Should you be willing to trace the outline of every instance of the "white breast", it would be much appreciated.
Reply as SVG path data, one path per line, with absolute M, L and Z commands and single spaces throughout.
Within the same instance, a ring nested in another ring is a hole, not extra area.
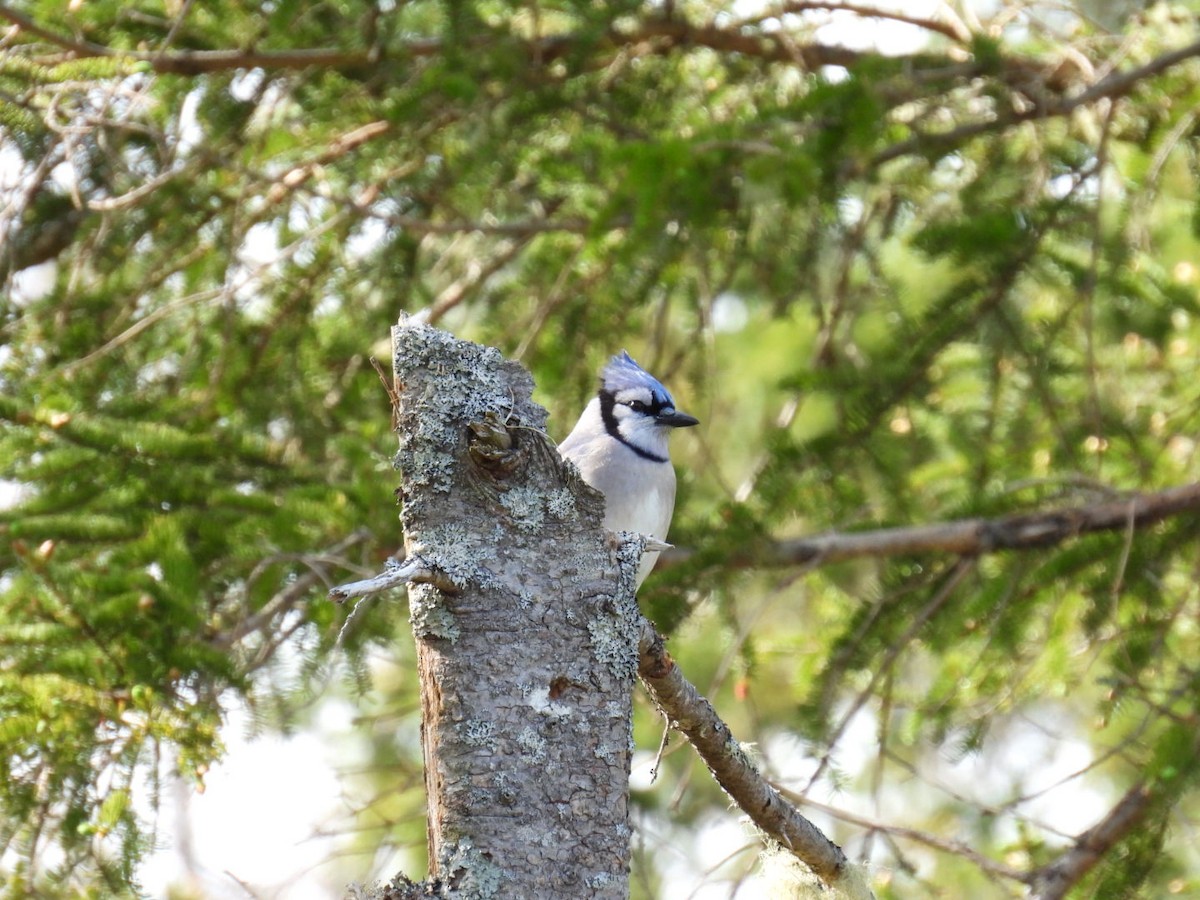
M 643 459 L 616 441 L 603 440 L 572 448 L 565 442 L 559 449 L 578 466 L 584 481 L 601 492 L 606 500 L 605 528 L 614 532 L 627 531 L 650 536 L 665 542 L 672 518 L 676 489 L 675 473 L 669 462 L 655 462 Z M 659 555 L 656 550 L 644 554 L 637 581 L 639 586 L 652 569 Z

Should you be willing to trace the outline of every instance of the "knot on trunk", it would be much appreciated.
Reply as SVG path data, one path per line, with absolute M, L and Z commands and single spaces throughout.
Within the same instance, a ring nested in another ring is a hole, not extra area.
M 468 426 L 468 450 L 471 460 L 493 478 L 502 479 L 510 477 L 522 465 L 528 452 L 519 442 L 516 429 L 508 426 L 495 411 L 487 411 L 481 421 L 472 422 Z

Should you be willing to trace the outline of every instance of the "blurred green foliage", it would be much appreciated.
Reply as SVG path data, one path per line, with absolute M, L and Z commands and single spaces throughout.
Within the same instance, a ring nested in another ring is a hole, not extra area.
M 16 29 L 0 49 L 0 272 L 0 476 L 9 490 L 0 517 L 0 849 L 13 861 L 6 897 L 131 895 L 153 831 L 129 799 L 157 786 L 161 756 L 197 783 L 222 750 L 220 727 L 231 704 L 249 704 L 265 727 L 297 728 L 329 672 L 347 662 L 375 767 L 353 778 L 369 797 L 355 848 L 412 847 L 410 872 L 421 874 L 421 782 L 410 643 L 402 616 L 382 605 L 360 615 L 335 647 L 345 613 L 322 599 L 328 585 L 377 568 L 398 546 L 387 398 L 371 366 L 400 310 L 428 309 L 438 323 L 519 358 L 533 371 L 556 438 L 566 435 L 606 356 L 626 346 L 705 424 L 676 441 L 681 488 L 672 541 L 697 552 L 647 582 L 643 608 L 673 636 L 671 652 L 787 787 L 805 789 L 795 759 L 822 760 L 821 791 L 879 824 L 826 824 L 852 855 L 870 855 L 880 896 L 1010 896 L 1022 886 L 964 856 L 888 834 L 889 824 L 960 842 L 1017 872 L 1052 861 L 1069 840 L 1048 823 L 1042 796 L 1116 800 L 1141 781 L 1157 799 L 1079 889 L 1106 898 L 1200 891 L 1195 843 L 1200 579 L 1195 513 L 1147 529 L 978 559 L 948 593 L 957 561 L 944 557 L 876 559 L 792 572 L 733 565 L 776 538 L 1076 505 L 1196 481 L 1200 404 L 1199 63 L 1192 57 L 1148 69 L 1134 86 L 1075 101 L 1090 87 L 1198 39 L 1189 7 L 1157 3 L 1135 17 L 1105 8 L 1110 33 L 1084 15 L 1007 3 L 974 32 L 926 29 L 919 51 L 823 53 L 822 14 L 777 16 L 710 4 L 436 2 L 188 3 L 34 0 L 8 6 L 55 36 Z M 660 786 L 640 790 L 635 894 L 652 896 L 669 876 L 661 848 L 695 841 L 726 802 L 686 751 L 665 758 Z M 1085 745 L 1089 762 L 1050 792 L 1023 728 L 1039 722 L 1044 746 Z M 950 783 L 969 758 L 991 773 L 976 795 Z M 661 723 L 641 709 L 637 745 L 652 754 Z M 754 860 L 750 852 L 720 872 L 741 879 Z

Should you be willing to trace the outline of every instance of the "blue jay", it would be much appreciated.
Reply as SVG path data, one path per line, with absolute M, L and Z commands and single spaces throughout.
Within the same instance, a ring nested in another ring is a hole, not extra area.
M 668 456 L 668 438 L 673 428 L 697 426 L 698 419 L 676 410 L 673 399 L 664 386 L 623 351 L 612 358 L 602 372 L 598 395 L 589 402 L 572 432 L 558 447 L 560 454 L 577 465 L 584 481 L 604 495 L 606 502 L 605 528 L 613 532 L 626 531 L 643 534 L 664 542 L 672 517 L 676 491 L 676 477 Z M 639 587 L 658 559 L 658 551 L 645 552 L 636 580 Z

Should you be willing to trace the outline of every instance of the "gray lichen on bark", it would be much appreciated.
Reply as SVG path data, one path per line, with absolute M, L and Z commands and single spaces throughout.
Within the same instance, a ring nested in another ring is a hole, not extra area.
M 633 583 L 643 545 L 640 539 L 615 540 L 602 529 L 603 501 L 562 461 L 543 430 L 547 413 L 531 401 L 532 382 L 527 372 L 492 349 L 462 341 L 430 327 L 403 320 L 393 331 L 402 514 L 407 554 L 437 575 L 436 584 L 410 585 L 410 606 L 422 684 L 422 731 L 429 805 L 430 885 L 439 897 L 625 897 L 628 892 L 629 834 L 627 805 L 631 734 L 631 695 L 637 668 L 638 615 Z

